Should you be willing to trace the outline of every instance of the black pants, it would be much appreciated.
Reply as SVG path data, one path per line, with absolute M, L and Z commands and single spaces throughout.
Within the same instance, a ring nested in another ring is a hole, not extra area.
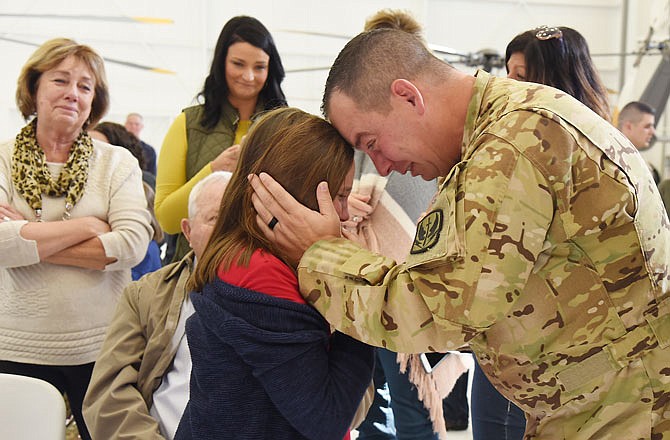
M 443 412 L 446 424 L 448 430 L 462 430 L 467 429 L 469 422 L 469 407 L 467 395 L 468 387 L 468 381 L 469 371 L 466 371 L 459 377 L 450 393 L 443 401 Z
M 39 365 L 6 361 L 0 361 L 0 373 L 7 373 L 31 377 L 45 380 L 54 386 L 62 393 L 67 395 L 71 410 L 77 424 L 78 430 L 82 439 L 87 440 L 91 440 L 82 415 L 82 404 L 89 383 L 91 378 L 94 363 L 71 366 L 61 366 Z

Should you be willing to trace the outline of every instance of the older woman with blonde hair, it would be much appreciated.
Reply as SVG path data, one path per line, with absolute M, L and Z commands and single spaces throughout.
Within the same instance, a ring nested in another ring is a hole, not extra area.
M 130 279 L 130 268 L 142 260 L 151 232 L 139 165 L 128 151 L 91 139 L 85 128 L 98 122 L 108 109 L 109 97 L 103 59 L 89 47 L 62 37 L 46 42 L 35 51 L 21 70 L 16 96 L 17 106 L 28 123 L 14 139 L 0 144 L 0 372 L 36 377 L 50 382 L 67 395 L 82 438 L 90 438 L 81 415 L 81 405 L 97 355 L 120 293 Z

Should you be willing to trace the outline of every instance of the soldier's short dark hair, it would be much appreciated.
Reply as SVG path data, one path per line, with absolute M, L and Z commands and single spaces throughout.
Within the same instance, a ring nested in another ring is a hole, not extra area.
M 407 32 L 396 29 L 376 29 L 360 34 L 347 43 L 336 59 L 331 68 L 326 82 L 321 110 L 327 119 L 330 101 L 333 92 L 341 92 L 355 101 L 362 111 L 374 110 L 385 114 L 390 110 L 389 97 L 391 84 L 396 79 L 401 78 L 412 80 L 426 72 L 429 67 L 438 63 L 444 66 L 449 66 L 435 57 L 418 37 Z

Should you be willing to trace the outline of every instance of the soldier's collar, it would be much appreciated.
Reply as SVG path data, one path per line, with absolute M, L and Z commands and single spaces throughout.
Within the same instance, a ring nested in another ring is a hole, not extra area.
M 475 74 L 475 82 L 473 86 L 473 93 L 468 106 L 462 141 L 461 152 L 461 157 L 465 157 L 466 153 L 466 149 L 472 138 L 481 107 L 485 91 L 491 76 L 490 74 L 480 69 Z

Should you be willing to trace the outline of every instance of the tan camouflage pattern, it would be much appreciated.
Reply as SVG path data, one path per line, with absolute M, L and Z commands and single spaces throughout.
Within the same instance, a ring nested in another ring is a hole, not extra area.
M 567 95 L 555 89 L 497 78 L 479 71 L 468 113 L 460 162 L 444 180 L 435 203 L 427 212 L 443 211 L 438 240 L 431 240 L 437 217 L 420 227 L 415 244 L 420 251 L 409 255 L 404 265 L 371 253 L 346 240 L 319 241 L 306 252 L 299 266 L 299 282 L 304 295 L 337 329 L 363 341 L 399 352 L 444 351 L 469 343 L 492 384 L 527 413 L 526 439 L 670 439 L 670 312 L 668 260 L 670 253 L 670 231 L 668 219 L 648 168 L 635 148 L 613 127 Z

